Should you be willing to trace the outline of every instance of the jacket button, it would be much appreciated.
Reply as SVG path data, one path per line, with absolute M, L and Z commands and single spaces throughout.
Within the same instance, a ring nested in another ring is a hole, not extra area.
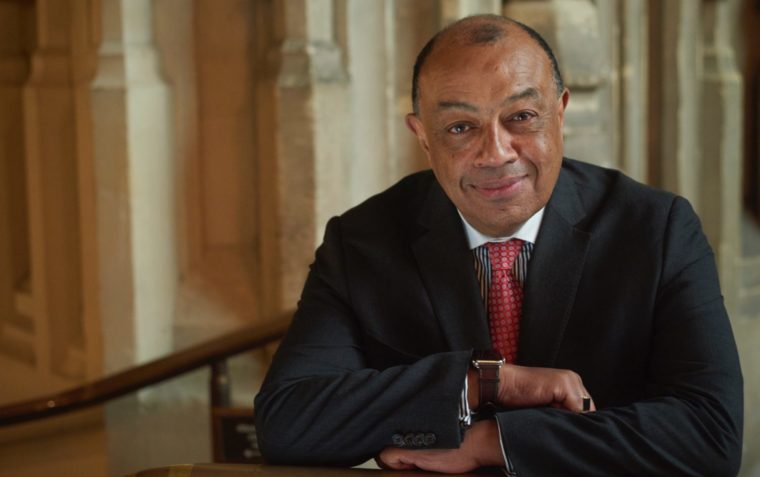
M 392 441 L 394 446 L 400 447 L 404 447 L 405 445 L 404 439 L 402 435 L 398 433 L 392 435 Z
M 412 433 L 408 433 L 404 435 L 404 439 L 405 446 L 410 447 L 414 447 L 414 434 Z
M 425 434 L 421 433 L 416 433 L 418 434 L 415 434 L 413 439 L 413 443 L 415 447 L 421 447 L 425 446 Z
M 436 443 L 437 439 L 435 434 L 433 433 L 428 433 L 424 435 L 424 445 L 427 446 L 432 446 Z

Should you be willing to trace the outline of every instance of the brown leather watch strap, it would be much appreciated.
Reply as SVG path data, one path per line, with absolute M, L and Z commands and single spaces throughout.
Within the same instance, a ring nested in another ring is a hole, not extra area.
M 495 406 L 498 401 L 498 393 L 500 378 L 500 369 L 504 363 L 504 360 L 500 354 L 491 350 L 485 351 L 476 351 L 473 356 L 472 364 L 478 370 L 479 398 L 479 403 L 478 410 Z
M 491 365 L 483 366 L 478 366 L 479 398 L 480 407 L 487 405 L 494 405 L 497 401 L 499 382 L 499 370 L 500 366 Z

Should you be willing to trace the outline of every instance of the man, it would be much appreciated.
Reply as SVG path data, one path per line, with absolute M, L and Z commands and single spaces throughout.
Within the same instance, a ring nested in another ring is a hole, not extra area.
M 563 158 L 562 130 L 568 98 L 552 51 L 533 30 L 501 16 L 474 16 L 457 22 L 436 35 L 418 56 L 413 83 L 414 113 L 406 117 L 434 171 L 415 174 L 328 223 L 324 242 L 317 252 L 294 320 L 254 404 L 261 451 L 269 461 L 296 464 L 354 465 L 374 456 L 385 468 L 415 468 L 454 473 L 490 466 L 503 467 L 510 475 L 735 475 L 739 469 L 742 438 L 742 380 L 734 341 L 718 285 L 713 255 L 692 209 L 684 199 L 637 184 L 617 172 Z M 486 350 L 506 356 L 481 359 Z

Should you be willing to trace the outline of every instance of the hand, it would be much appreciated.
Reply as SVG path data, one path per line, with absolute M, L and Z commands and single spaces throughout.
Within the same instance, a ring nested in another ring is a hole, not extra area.
M 455 449 L 409 449 L 394 447 L 387 447 L 375 459 L 381 468 L 396 470 L 402 470 L 419 469 L 429 471 L 445 473 L 466 473 L 485 466 L 505 466 L 501 452 L 500 439 L 497 426 L 494 420 L 486 420 L 474 423 L 465 433 L 461 446 Z
M 596 410 L 595 406 L 579 375 L 571 370 L 547 368 L 527 367 L 508 364 L 501 367 L 498 395 L 498 403 L 501 407 L 508 408 L 550 406 L 561 408 L 576 412 L 584 412 L 583 405 L 583 397 L 590 398 L 589 412 Z M 479 396 L 477 372 L 471 369 L 468 374 L 468 400 L 471 408 L 477 408 L 479 404 Z
M 528 367 L 513 365 L 506 365 L 501 368 L 498 396 L 501 405 L 505 407 L 532 407 L 548 405 L 576 412 L 583 412 L 583 397 L 590 398 L 590 394 L 583 384 L 581 377 L 576 373 L 569 370 L 548 368 Z M 591 399 L 589 412 L 597 410 Z

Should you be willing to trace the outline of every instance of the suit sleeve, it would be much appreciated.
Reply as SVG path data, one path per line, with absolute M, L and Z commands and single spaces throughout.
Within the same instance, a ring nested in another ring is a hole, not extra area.
M 740 465 L 742 441 L 743 384 L 735 343 L 721 294 L 713 255 L 694 212 L 684 199 L 676 198 L 672 204 L 663 241 L 663 264 L 656 297 L 652 349 L 643 398 L 626 406 L 604 408 L 590 414 L 575 414 L 555 409 L 528 409 L 503 412 L 497 415 L 504 443 L 520 477 L 551 475 L 722 476 L 736 475 Z
M 323 244 L 317 251 L 315 261 L 311 268 L 292 324 L 277 353 L 255 402 L 254 411 L 259 446 L 265 459 L 273 463 L 340 465 L 355 465 L 375 456 L 386 446 L 425 447 L 458 447 L 462 437 L 458 417 L 461 394 L 471 354 L 467 351 L 434 354 L 404 365 L 378 369 L 368 368 L 360 322 L 351 305 L 348 282 L 352 278 L 346 276 L 339 218 L 334 218 L 328 223 Z

